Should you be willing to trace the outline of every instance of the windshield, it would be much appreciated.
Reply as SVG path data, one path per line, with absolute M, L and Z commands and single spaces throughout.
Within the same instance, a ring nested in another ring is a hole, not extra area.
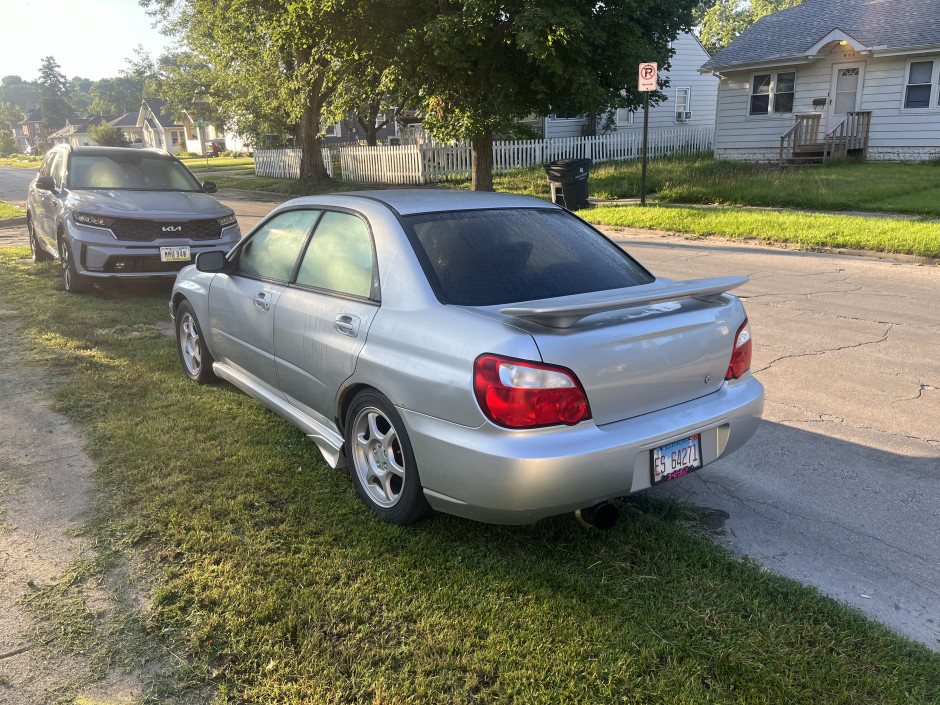
M 69 181 L 72 188 L 81 189 L 119 189 L 165 191 L 198 191 L 202 188 L 192 175 L 181 163 L 163 156 L 141 153 L 137 154 L 103 155 L 73 155 L 71 159 Z
M 496 305 L 628 287 L 652 282 L 654 277 L 616 245 L 577 217 L 559 209 L 508 209 L 500 210 L 459 211 L 418 215 L 406 218 L 412 229 L 412 242 L 438 299 L 445 304 L 479 306 Z

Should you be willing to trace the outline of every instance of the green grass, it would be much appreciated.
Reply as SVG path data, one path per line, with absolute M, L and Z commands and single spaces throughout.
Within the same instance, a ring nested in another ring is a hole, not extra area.
M 27 248 L 0 248 L 0 302 L 20 319 L 36 360 L 59 371 L 67 379 L 56 395 L 58 407 L 86 427 L 104 496 L 91 530 L 99 545 L 115 546 L 139 556 L 156 587 L 145 626 L 179 659 L 176 692 L 214 687 L 218 703 L 634 702 L 639 703 L 926 703 L 940 700 L 940 656 L 898 637 L 815 591 L 759 570 L 696 536 L 696 525 L 680 506 L 635 500 L 623 505 L 624 518 L 611 533 L 587 532 L 566 515 L 528 527 L 495 527 L 439 515 L 410 528 L 395 527 L 370 514 L 358 499 L 345 473 L 328 468 L 301 432 L 227 384 L 199 387 L 182 375 L 173 341 L 161 337 L 154 326 L 167 319 L 166 291 L 102 290 L 81 298 L 63 293 L 55 266 L 29 264 Z M 80 609 L 75 607 L 76 641 L 86 639 Z
M 9 157 L 0 157 L 0 166 L 9 166 L 21 168 L 25 168 L 38 169 L 41 165 L 43 159 L 43 155 L 18 155 Z
M 11 218 L 20 217 L 25 215 L 25 211 L 17 207 L 4 202 L 0 201 L 0 220 Z
M 254 158 L 211 157 L 213 158 L 199 157 L 186 157 L 180 159 L 190 170 L 196 173 L 212 171 L 253 170 L 254 166 Z
M 940 223 L 900 218 L 880 218 L 738 208 L 687 207 L 649 205 L 645 208 L 640 206 L 606 206 L 579 211 L 580 216 L 597 225 L 651 229 L 774 243 L 790 244 L 802 249 L 839 248 L 903 254 L 940 259 Z

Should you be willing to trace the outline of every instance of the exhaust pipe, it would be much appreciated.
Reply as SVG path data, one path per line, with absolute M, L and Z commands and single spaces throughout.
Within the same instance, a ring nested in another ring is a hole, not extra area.
M 575 511 L 575 517 L 582 525 L 588 528 L 594 528 L 606 531 L 614 527 L 619 518 L 619 511 L 616 506 L 607 501 L 605 501 L 593 506 Z

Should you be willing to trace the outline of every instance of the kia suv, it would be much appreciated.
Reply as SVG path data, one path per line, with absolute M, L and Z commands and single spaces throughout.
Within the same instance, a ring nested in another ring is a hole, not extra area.
M 198 253 L 216 251 L 227 253 L 241 237 L 234 212 L 209 195 L 217 190 L 212 182 L 201 183 L 180 161 L 162 150 L 58 145 L 47 154 L 36 179 L 28 186 L 27 217 L 30 244 L 34 261 L 57 259 L 61 264 L 65 289 L 70 292 L 86 291 L 96 280 L 117 279 L 174 278 L 179 270 L 193 261 Z

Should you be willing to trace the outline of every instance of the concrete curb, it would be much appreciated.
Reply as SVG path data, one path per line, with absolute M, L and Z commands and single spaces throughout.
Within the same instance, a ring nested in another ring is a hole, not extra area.
M 27 220 L 26 216 L 21 216 L 19 217 L 9 218 L 0 220 L 0 229 L 18 227 L 20 227 L 27 224 Z

